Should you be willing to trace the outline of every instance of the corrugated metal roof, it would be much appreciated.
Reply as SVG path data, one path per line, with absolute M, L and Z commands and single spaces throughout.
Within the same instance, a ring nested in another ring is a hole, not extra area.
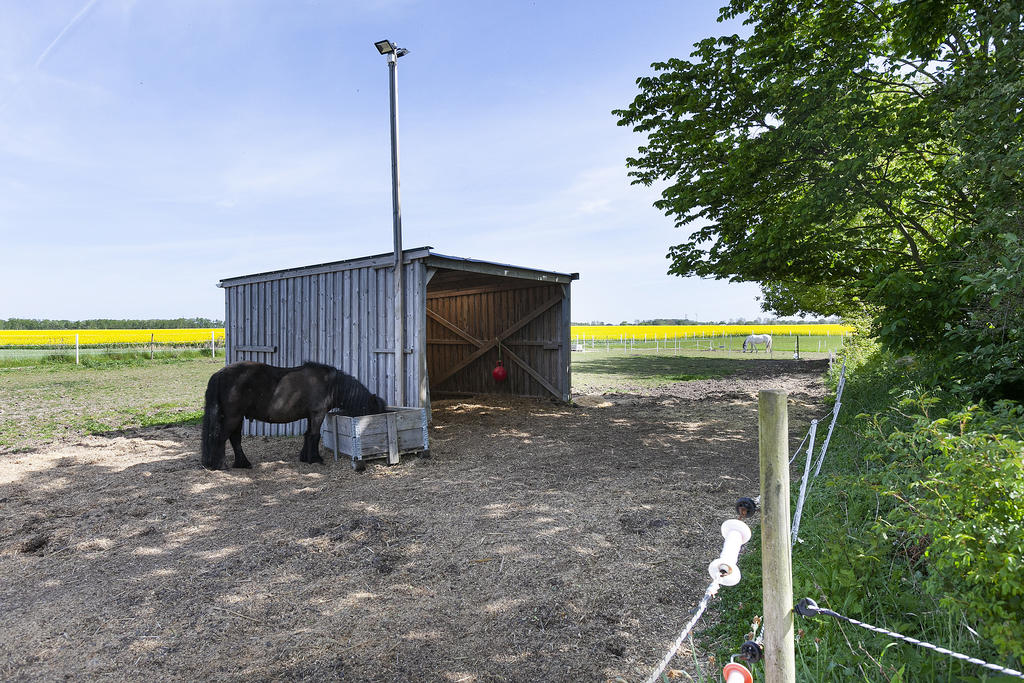
M 578 279 L 578 273 L 571 274 L 468 258 L 445 255 L 432 252 L 432 247 L 428 246 L 403 250 L 403 257 L 406 262 L 421 259 L 427 260 L 427 266 L 510 277 L 545 281 L 568 282 Z M 332 272 L 378 265 L 384 267 L 392 264 L 394 259 L 394 252 L 306 266 L 264 272 L 222 279 L 217 287 L 231 287 L 255 282 L 281 279 L 319 273 Z

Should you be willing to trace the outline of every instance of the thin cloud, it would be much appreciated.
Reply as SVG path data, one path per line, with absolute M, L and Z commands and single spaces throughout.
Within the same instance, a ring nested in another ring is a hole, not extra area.
M 76 27 L 88 12 L 94 7 L 98 0 L 89 0 L 69 23 L 63 28 L 49 45 L 43 50 L 34 63 L 35 68 L 39 68 L 41 65 L 68 34 L 72 30 Z

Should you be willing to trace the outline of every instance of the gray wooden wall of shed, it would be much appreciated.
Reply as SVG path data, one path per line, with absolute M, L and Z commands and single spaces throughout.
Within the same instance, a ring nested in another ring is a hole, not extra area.
M 249 360 L 287 367 L 313 360 L 338 367 L 357 378 L 391 405 L 396 401 L 394 354 L 394 297 L 393 268 L 387 265 L 358 265 L 344 269 L 304 273 L 299 269 L 289 276 L 253 277 L 254 281 L 225 285 L 227 363 Z M 411 349 L 425 347 L 425 268 L 419 260 L 405 263 L 404 278 L 406 353 L 405 384 L 406 406 L 419 407 L 426 398 L 425 363 L 418 362 Z M 300 435 L 306 430 L 306 420 L 281 425 L 246 420 L 244 431 L 247 435 Z M 255 349 L 275 347 L 274 351 Z

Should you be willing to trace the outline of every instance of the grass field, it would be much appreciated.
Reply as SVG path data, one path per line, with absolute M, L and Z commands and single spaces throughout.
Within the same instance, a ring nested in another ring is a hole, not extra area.
M 746 336 L 752 334 L 770 334 L 774 336 L 828 336 L 841 337 L 852 332 L 852 327 L 836 324 L 751 325 L 680 325 L 676 326 L 664 325 L 651 326 L 637 325 L 607 326 L 571 326 L 571 338 L 603 340 L 607 339 L 618 340 L 628 339 L 645 340 L 682 338 L 686 339 L 731 336 Z
M 0 452 L 20 451 L 59 438 L 161 424 L 195 423 L 201 420 L 205 387 L 209 376 L 223 365 L 223 360 L 199 357 L 140 363 L 121 363 L 96 366 L 79 366 L 67 364 L 0 370 Z
M 676 353 L 712 357 L 724 355 L 743 354 L 743 342 L 747 335 L 726 335 L 706 338 L 699 337 L 639 340 L 630 339 L 624 343 L 618 339 L 589 339 L 585 342 L 573 338 L 573 351 L 585 353 L 595 351 L 626 353 Z M 771 354 L 765 354 L 763 347 L 756 353 L 747 353 L 748 356 L 781 358 L 791 358 L 798 350 L 802 358 L 819 359 L 827 357 L 829 352 L 835 352 L 842 348 L 844 337 L 831 335 L 773 335 L 773 348 Z

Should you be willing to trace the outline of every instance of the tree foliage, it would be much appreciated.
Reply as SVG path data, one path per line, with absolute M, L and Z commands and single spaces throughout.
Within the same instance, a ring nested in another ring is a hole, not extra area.
M 670 273 L 759 282 L 767 308 L 783 316 L 801 312 L 824 315 L 869 311 L 884 342 L 895 350 L 931 354 L 937 369 L 977 391 L 1022 381 L 1024 312 L 1021 265 L 1024 254 L 1024 2 L 857 0 L 734 0 L 721 11 L 722 20 L 744 16 L 750 34 L 708 38 L 697 43 L 691 57 L 653 64 L 655 74 L 638 79 L 639 94 L 627 109 L 616 111 L 620 123 L 646 135 L 646 144 L 627 162 L 636 183 L 665 185 L 656 206 L 692 232 L 669 252 Z M 979 355 L 998 366 L 995 372 L 980 371 Z

